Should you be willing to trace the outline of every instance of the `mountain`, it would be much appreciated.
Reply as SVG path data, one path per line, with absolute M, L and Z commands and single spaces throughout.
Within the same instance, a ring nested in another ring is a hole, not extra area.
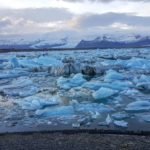
M 150 45 L 150 38 L 149 36 L 145 36 L 143 37 L 139 35 L 129 36 L 125 37 L 123 36 L 117 39 L 116 38 L 116 37 L 105 36 L 104 34 L 104 36 L 95 38 L 94 40 L 82 40 L 77 44 L 76 48 L 121 48 L 138 47 L 149 47 Z
M 118 48 L 137 47 L 143 47 L 150 46 L 150 36 L 131 34 L 133 35 L 123 35 L 113 34 L 115 35 L 108 34 L 104 34 L 100 36 L 86 36 L 76 35 L 73 33 L 69 33 L 67 32 L 66 34 L 54 33 L 39 34 L 35 35 L 36 34 L 30 35 L 6 35 L 0 36 L 0 49 L 39 49 L 58 48 L 106 48 Z M 85 39 L 83 40 L 80 39 Z
M 45 34 L 40 34 L 34 35 L 36 34 L 18 35 L 6 35 L 0 36 L 0 49 L 37 49 L 58 48 L 74 48 L 80 40 L 71 37 L 67 35 L 67 36 L 62 35 L 55 33 L 57 34 L 51 34 L 47 33 Z

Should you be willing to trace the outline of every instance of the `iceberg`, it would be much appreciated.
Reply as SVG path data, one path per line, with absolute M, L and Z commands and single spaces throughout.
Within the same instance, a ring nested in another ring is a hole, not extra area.
M 13 70 L 8 71 L 4 72 L 1 72 L 0 75 L 0 79 L 6 79 L 15 78 L 23 76 L 25 76 L 29 75 L 29 73 L 25 71 L 23 71 L 19 69 L 15 69 Z
M 132 83 L 128 81 L 115 81 L 113 82 L 109 84 L 108 83 L 108 87 L 115 90 L 119 90 L 120 91 L 129 89 L 134 87 Z
M 74 107 L 77 112 L 88 113 L 92 113 L 90 114 L 97 113 L 95 114 L 100 113 L 105 113 L 114 111 L 114 109 L 112 107 L 105 105 L 101 103 L 102 104 L 95 103 L 92 103 L 88 104 L 74 104 Z
M 70 81 L 70 83 L 76 86 L 79 86 L 86 82 L 86 79 L 84 79 L 82 74 L 80 73 L 79 73 L 75 75 L 74 76 Z
M 21 87 L 14 88 L 10 88 L 6 89 L 8 88 L 2 90 L 4 94 L 5 95 L 9 96 L 22 97 L 22 98 L 25 97 L 31 96 L 37 93 L 38 92 L 38 88 L 34 86 L 26 86 L 28 87 L 23 87 L 19 88 Z
M 45 107 L 54 106 L 59 104 L 59 98 L 55 97 L 53 97 L 49 99 L 45 99 L 41 97 L 35 96 L 30 96 L 32 97 L 28 97 L 18 101 L 15 102 L 19 104 L 20 107 L 21 105 L 22 109 L 29 110 L 34 110 L 41 109 Z
M 101 88 L 101 87 L 110 88 L 116 90 L 123 91 L 121 90 L 126 90 L 130 88 L 133 88 L 134 87 L 132 83 L 129 81 L 114 81 L 110 83 L 108 82 L 101 82 L 93 81 L 91 82 L 87 82 L 82 85 L 83 88 L 87 88 L 93 90 L 97 90 Z
M 150 102 L 145 100 L 142 101 L 142 100 L 134 102 L 128 104 L 126 108 L 125 109 L 126 111 L 131 112 L 140 112 L 149 111 L 150 109 Z
M 145 122 L 150 122 L 150 114 L 146 114 L 141 116 L 142 120 L 147 121 Z
M 62 116 L 60 117 L 65 116 L 70 116 L 74 115 L 75 112 L 73 106 L 59 106 L 61 107 L 57 107 L 51 108 L 53 107 L 48 107 L 44 109 L 40 109 L 36 111 L 36 115 L 43 117 L 58 117 Z
M 75 77 L 72 78 L 67 78 L 61 77 L 57 79 L 57 84 L 60 88 L 65 89 L 66 89 L 66 90 L 71 88 L 80 86 L 87 81 L 85 80 L 87 79 L 84 79 L 82 74 L 80 73 L 73 76 Z
M 113 70 L 108 70 L 110 71 L 107 71 L 104 81 L 109 81 L 107 82 L 111 81 L 116 80 L 122 80 L 126 78 L 122 75 L 122 74 L 117 72 Z
M 99 100 L 106 99 L 112 96 L 117 94 L 118 92 L 119 91 L 115 90 L 109 88 L 105 88 L 103 87 L 101 88 L 97 91 L 92 94 L 92 95 L 95 100 Z
M 80 88 L 76 87 L 78 88 L 73 88 L 69 90 L 67 94 L 68 96 L 68 97 L 76 99 L 76 98 L 85 99 L 89 99 L 91 97 L 92 91 L 90 91 L 90 90 L 79 87 Z
M 123 112 L 120 112 L 112 114 L 112 117 L 117 120 L 120 120 L 125 119 L 129 117 L 129 115 Z
M 41 56 L 38 58 L 33 59 L 33 62 L 37 63 L 38 65 L 47 66 L 63 66 L 63 62 L 62 64 L 61 60 L 59 60 L 53 57 L 49 56 Z
M 57 80 L 57 86 L 63 89 L 68 90 L 71 88 L 70 84 L 69 83 L 69 79 L 63 77 L 59 77 Z
M 12 68 L 16 68 L 20 67 L 18 60 L 15 56 L 14 58 L 11 59 L 11 64 Z
M 14 96 L 24 97 L 31 96 L 37 93 L 38 91 L 38 89 L 29 78 L 23 77 L 21 77 L 17 79 L 14 79 L 10 85 L 8 84 L 9 85 L 4 85 L 0 87 L 0 91 L 2 91 L 5 95 Z
M 32 69 L 40 67 L 39 65 L 32 60 L 30 59 L 22 59 L 24 60 L 19 60 L 19 63 L 22 68 L 25 68 Z
M 109 114 L 108 114 L 106 118 L 106 124 L 109 125 L 113 122 L 113 121 Z
M 114 121 L 114 123 L 115 125 L 120 127 L 127 128 L 128 127 L 128 123 L 123 120 L 119 120 L 121 121 Z
M 140 58 L 135 58 L 135 57 L 131 59 L 127 62 L 127 67 L 134 69 L 149 69 L 150 67 L 150 61 L 146 59 Z
M 93 81 L 91 82 L 87 82 L 82 85 L 83 88 L 87 88 L 93 90 L 98 90 L 101 86 L 102 88 L 102 86 L 101 82 Z
M 136 85 L 137 89 L 141 91 L 149 94 L 150 92 L 150 82 L 142 82 L 144 83 L 139 83 Z
M 144 82 L 150 82 L 150 76 L 142 75 L 141 75 L 139 79 L 136 79 L 136 83 L 142 83 L 140 82 L 144 83 L 142 82 L 146 83 Z

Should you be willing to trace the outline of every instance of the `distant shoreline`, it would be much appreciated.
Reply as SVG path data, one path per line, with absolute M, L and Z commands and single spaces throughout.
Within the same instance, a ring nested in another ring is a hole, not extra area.
M 51 51 L 63 51 L 78 50 L 89 50 L 104 49 L 135 49 L 139 48 L 137 49 L 144 48 L 150 48 L 150 46 L 143 46 L 139 47 L 108 47 L 94 48 L 96 47 L 90 48 L 45 48 L 41 49 L 43 48 L 37 49 L 32 48 L 34 49 L 30 48 L 32 49 L 13 49 L 15 48 L 9 49 L 0 49 L 0 53 L 4 53 L 15 52 L 41 52 L 39 51 L 44 52 L 48 51 L 46 52 Z

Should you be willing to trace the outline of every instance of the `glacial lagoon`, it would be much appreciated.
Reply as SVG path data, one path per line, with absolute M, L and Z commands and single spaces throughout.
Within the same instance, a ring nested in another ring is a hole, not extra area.
M 23 52 L 1 53 L 0 57 L 0 128 L 1 132 L 13 129 L 17 130 L 27 128 L 29 128 L 33 130 L 40 127 L 41 131 L 45 127 L 50 130 L 53 129 L 70 129 L 83 128 L 126 130 L 150 131 L 150 52 L 149 48 L 136 49 L 108 49 L 60 51 Z

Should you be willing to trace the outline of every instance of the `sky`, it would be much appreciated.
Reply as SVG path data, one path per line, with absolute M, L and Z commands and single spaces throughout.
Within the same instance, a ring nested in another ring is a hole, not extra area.
M 137 33 L 146 34 L 150 33 L 150 0 L 0 0 L 0 35 L 26 34 L 49 33 L 72 34 L 80 34 L 85 35 L 110 33 L 114 34 L 119 33 Z

